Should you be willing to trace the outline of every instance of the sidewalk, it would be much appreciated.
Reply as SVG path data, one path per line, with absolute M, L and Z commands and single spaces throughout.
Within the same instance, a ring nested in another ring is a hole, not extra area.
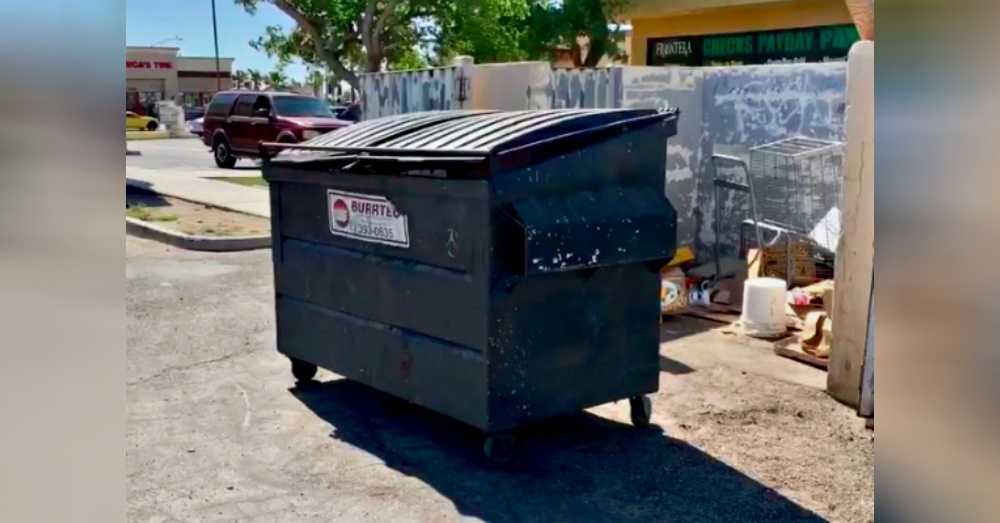
M 216 170 L 166 169 L 150 169 L 136 166 L 126 165 L 126 185 L 153 191 L 165 195 L 266 218 L 270 217 L 269 193 L 267 187 L 247 187 L 232 183 L 209 179 L 209 177 L 218 177 L 220 173 Z

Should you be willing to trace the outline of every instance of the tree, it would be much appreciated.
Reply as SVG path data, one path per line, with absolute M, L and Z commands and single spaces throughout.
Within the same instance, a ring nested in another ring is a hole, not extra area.
M 254 69 L 249 69 L 247 72 L 248 80 L 251 85 L 253 90 L 259 90 L 264 78 L 262 73 L 258 70 Z
M 249 77 L 247 72 L 243 70 L 236 70 L 233 76 L 234 89 L 240 89 L 246 86 L 248 81 Z
M 279 67 L 271 71 L 267 76 L 267 81 L 268 85 L 271 90 L 285 90 L 289 85 L 289 80 L 285 73 L 283 68 L 279 66 Z
M 454 55 L 471 55 L 476 62 L 484 63 L 523 60 L 530 55 L 521 45 L 524 32 L 524 25 L 531 11 L 528 0 L 471 0 L 467 1 L 443 2 L 437 14 L 434 38 L 439 62 L 446 62 Z
M 594 67 L 606 53 L 616 54 L 617 46 L 622 37 L 616 23 L 622 16 L 631 0 L 565 0 L 558 2 L 547 0 L 539 0 L 532 4 L 524 32 L 522 34 L 521 45 L 531 58 L 545 57 L 555 45 L 567 45 L 571 48 L 575 66 Z
M 324 88 L 325 76 L 321 70 L 311 69 L 307 76 L 306 83 L 312 88 L 314 95 L 323 97 L 326 93 L 322 92 Z
M 252 15 L 261 3 L 270 3 L 296 22 L 296 28 L 289 33 L 276 26 L 268 27 L 264 36 L 250 43 L 254 48 L 266 51 L 270 55 L 286 61 L 293 57 L 298 57 L 308 64 L 327 67 L 338 77 L 358 88 L 359 84 L 355 70 L 359 68 L 369 72 L 381 71 L 384 62 L 406 52 L 418 43 L 420 37 L 419 30 L 413 22 L 417 19 L 431 16 L 442 2 L 433 0 L 233 0 Z

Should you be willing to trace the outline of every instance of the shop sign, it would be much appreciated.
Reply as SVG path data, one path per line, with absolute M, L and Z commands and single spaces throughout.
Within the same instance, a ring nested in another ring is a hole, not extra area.
M 127 69 L 173 69 L 173 64 L 169 61 L 154 61 L 132 60 L 126 60 L 125 65 Z
M 647 42 L 647 65 L 677 65 L 694 66 L 767 64 L 771 63 L 818 62 L 845 59 L 852 44 L 860 38 L 854 24 L 839 25 L 771 31 L 658 38 L 650 38 Z

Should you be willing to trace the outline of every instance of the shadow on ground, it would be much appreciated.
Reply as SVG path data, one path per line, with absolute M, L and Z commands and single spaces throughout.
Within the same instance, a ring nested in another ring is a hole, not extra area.
M 126 185 L 126 206 L 142 205 L 149 207 L 161 207 L 171 205 L 162 196 L 148 189 L 149 184 L 143 182 L 142 187 Z
M 481 453 L 482 434 L 466 425 L 348 380 L 336 380 L 291 390 L 298 399 L 333 427 L 332 436 L 380 458 L 388 467 L 419 479 L 450 500 L 460 514 L 490 521 L 821 521 L 821 518 L 747 476 L 682 441 L 667 436 L 658 429 L 640 430 L 584 412 L 551 420 L 518 432 L 517 464 L 501 469 L 486 463 Z

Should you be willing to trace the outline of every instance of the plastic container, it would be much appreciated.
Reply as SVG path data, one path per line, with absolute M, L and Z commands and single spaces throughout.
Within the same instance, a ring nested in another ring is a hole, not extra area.
M 741 322 L 745 334 L 755 337 L 768 338 L 778 337 L 786 334 L 785 311 L 786 281 L 775 278 L 753 278 L 745 281 L 744 288 Z

